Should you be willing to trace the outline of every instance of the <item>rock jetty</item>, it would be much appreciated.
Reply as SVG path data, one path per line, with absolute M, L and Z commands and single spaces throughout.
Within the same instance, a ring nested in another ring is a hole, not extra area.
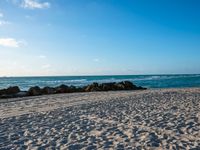
M 1 89 L 0 92 L 0 98 L 12 98 L 19 97 L 32 96 L 45 95 L 52 94 L 65 93 L 84 92 L 106 91 L 110 91 L 127 90 L 145 90 L 146 88 L 139 86 L 139 87 L 133 84 L 132 82 L 128 81 L 121 81 L 123 82 L 119 82 L 101 83 L 95 83 L 95 82 L 86 86 L 80 87 L 72 86 L 68 86 L 63 84 L 57 87 L 47 87 L 41 88 L 38 86 L 30 87 L 28 91 L 21 91 L 19 87 L 17 86 L 10 87 L 6 89 Z

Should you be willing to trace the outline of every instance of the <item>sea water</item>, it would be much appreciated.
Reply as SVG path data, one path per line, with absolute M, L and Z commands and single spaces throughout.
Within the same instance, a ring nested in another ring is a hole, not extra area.
M 26 90 L 31 87 L 34 86 L 46 87 L 45 86 L 55 87 L 62 84 L 68 85 L 81 86 L 87 85 L 93 82 L 103 83 L 110 82 L 118 82 L 126 80 L 130 81 L 139 86 L 141 86 L 149 88 L 175 88 L 196 87 L 200 87 L 200 74 L 193 74 L 187 75 L 182 74 L 178 75 L 126 75 L 94 76 L 59 76 L 37 77 L 0 77 L 0 89 L 9 87 L 10 86 L 19 86 L 22 90 Z

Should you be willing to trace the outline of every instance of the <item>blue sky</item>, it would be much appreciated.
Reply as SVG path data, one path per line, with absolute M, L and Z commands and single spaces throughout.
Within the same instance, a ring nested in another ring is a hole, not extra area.
M 19 76 L 50 75 L 90 75 L 133 74 L 143 74 L 200 73 L 200 0 L 132 0 L 0 0 L 0 76 Z

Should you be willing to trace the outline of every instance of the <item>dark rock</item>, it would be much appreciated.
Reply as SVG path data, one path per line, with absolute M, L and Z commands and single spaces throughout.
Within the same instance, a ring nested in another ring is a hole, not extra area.
M 127 90 L 132 90 L 137 89 L 137 86 L 132 83 L 133 82 L 127 81 L 123 81 L 118 83 L 124 85 L 124 89 Z
M 70 88 L 66 85 L 63 84 L 57 87 L 56 88 L 56 93 L 70 93 Z
M 65 93 L 81 92 L 85 92 L 102 91 L 107 91 L 126 90 L 142 90 L 147 89 L 139 86 L 140 87 L 138 87 L 131 82 L 129 81 L 121 81 L 123 82 L 115 83 L 117 82 L 104 83 L 100 84 L 96 83 L 95 82 L 89 85 L 82 87 L 68 86 L 63 84 L 55 88 L 51 87 L 44 87 L 42 90 L 41 88 L 37 86 L 33 87 L 30 88 L 27 92 L 25 91 L 20 92 L 20 91 L 19 87 L 16 86 L 10 87 L 6 89 L 1 89 L 0 92 L 0 98 L 11 98 L 16 97 L 33 96 L 45 94 Z
M 70 93 L 77 92 L 84 92 L 84 88 L 81 87 L 71 86 L 69 87 Z
M 36 86 L 35 87 L 31 87 L 28 91 L 28 95 L 31 96 L 35 96 L 43 94 L 42 93 L 42 89 L 41 91 L 40 87 Z
M 18 86 L 14 86 L 12 87 L 8 87 L 10 88 L 0 90 L 0 95 L 9 95 L 18 94 L 16 93 L 20 92 L 20 90 Z
M 144 90 L 148 89 L 140 86 L 136 88 L 138 89 L 136 90 Z
M 99 84 L 97 83 L 93 83 L 83 88 L 86 90 L 84 90 L 85 92 L 100 91 L 108 91 L 123 90 L 142 90 L 147 88 L 139 87 L 138 87 L 131 82 L 129 81 L 122 81 L 124 82 L 114 83 L 116 82 L 106 83 Z
M 18 92 L 15 96 L 16 97 L 23 97 L 28 96 L 28 92 L 26 91 L 20 91 L 22 92 Z
M 138 87 L 131 82 L 129 81 L 122 81 L 124 82 L 120 82 L 118 83 L 124 85 L 125 89 L 124 87 L 124 90 L 143 90 L 147 89 L 140 86 Z
M 125 85 L 121 83 L 117 83 L 115 84 L 116 90 L 124 90 L 125 89 Z
M 56 92 L 55 88 L 49 87 L 44 87 L 42 90 L 42 94 L 55 94 Z
M 70 86 L 69 89 L 70 93 L 77 92 L 78 92 L 76 87 L 74 86 Z
M 20 90 L 18 86 L 14 86 L 12 87 L 8 87 L 10 88 L 0 90 L 0 98 L 12 98 L 16 97 L 16 94 L 20 92 Z
M 10 98 L 14 98 L 16 96 L 12 95 L 8 95 L 4 94 L 5 95 L 0 95 L 0 98 L 3 99 Z
M 110 82 L 112 83 L 102 83 L 100 86 L 102 91 L 105 91 L 116 90 L 115 84 L 117 83 L 113 82 Z
M 99 88 L 99 84 L 94 82 L 95 83 L 93 83 L 90 85 L 86 86 L 85 90 L 83 91 L 87 92 L 100 91 L 102 90 Z
M 84 89 L 86 88 L 82 87 L 84 88 L 80 87 L 77 87 L 76 90 L 76 92 L 84 92 L 85 90 Z
M 18 94 L 16 93 L 20 92 L 20 90 L 18 86 L 12 86 L 14 87 L 10 87 L 6 90 L 6 94 Z
M 0 91 L 0 95 L 5 95 L 6 93 L 6 89 L 1 89 Z

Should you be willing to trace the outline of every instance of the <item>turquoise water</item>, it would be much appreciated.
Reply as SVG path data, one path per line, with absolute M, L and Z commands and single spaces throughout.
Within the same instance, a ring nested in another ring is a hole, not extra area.
M 102 83 L 103 82 L 118 82 L 124 80 L 128 80 L 139 86 L 141 86 L 149 88 L 173 88 L 194 87 L 200 87 L 200 74 L 196 74 L 192 75 L 129 75 L 109 76 L 73 76 L 45 77 L 1 77 L 0 80 L 0 89 L 5 88 L 16 85 L 20 87 L 22 90 L 26 90 L 30 87 L 32 86 L 36 86 L 36 85 L 41 87 L 48 86 L 54 87 L 59 85 L 62 84 L 78 86 L 83 86 L 91 83 L 94 82 Z

